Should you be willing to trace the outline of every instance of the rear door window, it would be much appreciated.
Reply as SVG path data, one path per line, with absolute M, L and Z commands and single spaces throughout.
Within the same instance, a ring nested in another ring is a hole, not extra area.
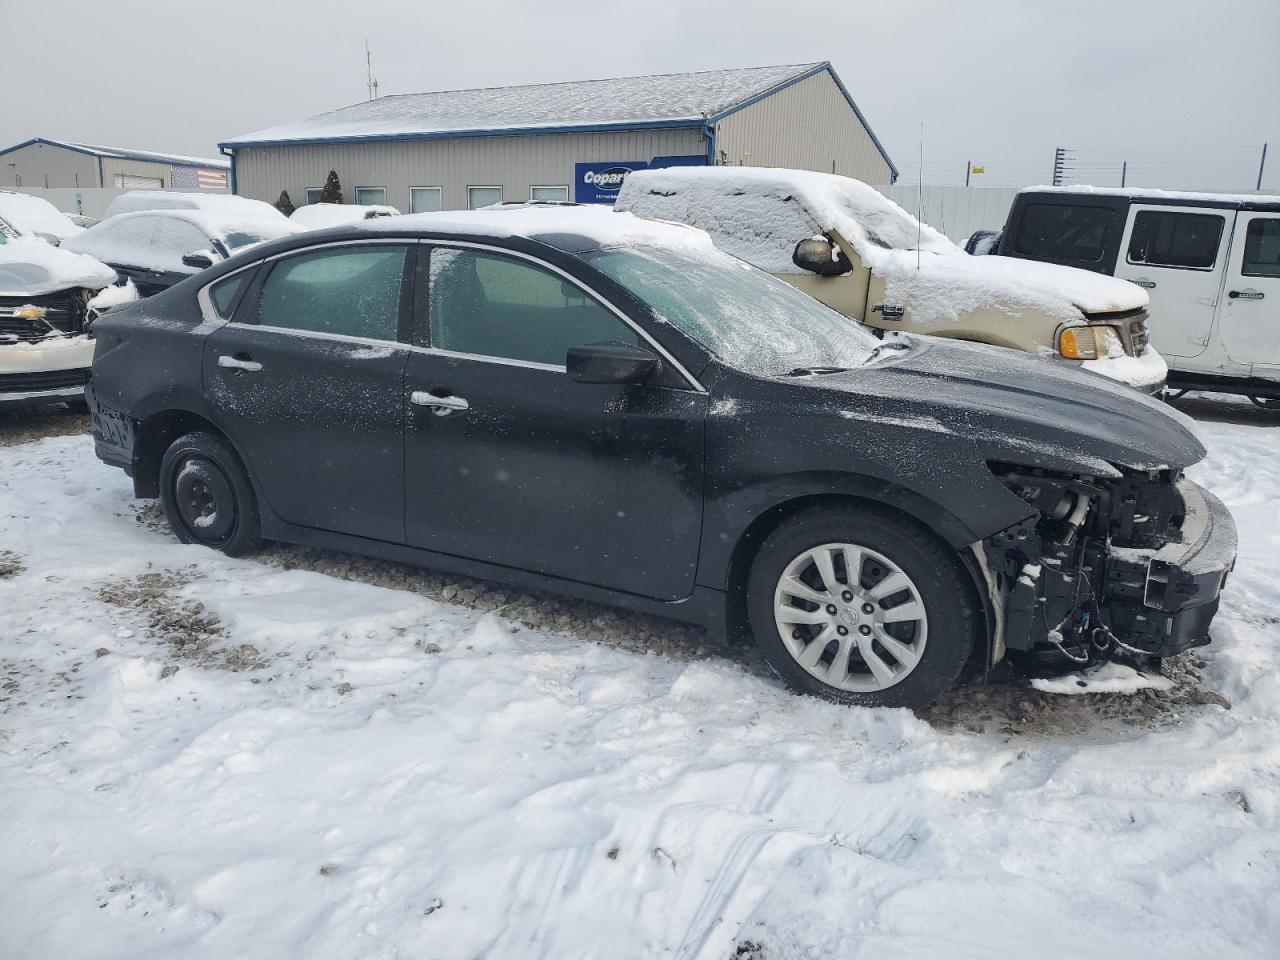
M 1161 210 L 1143 210 L 1136 213 L 1130 238 L 1127 256 L 1129 263 L 1185 269 L 1210 269 L 1214 266 L 1225 221 L 1222 215 Z
M 575 284 L 546 269 L 520 259 L 468 250 L 436 248 L 430 254 L 430 346 L 455 352 L 563 368 L 569 347 L 602 342 L 639 343 L 636 332 Z
M 1071 262 L 1100 263 L 1105 255 L 1108 240 L 1118 218 L 1116 210 L 1108 207 L 1069 204 L 1029 203 L 1023 210 L 1016 233 L 1015 252 L 1027 258 L 1055 262 Z
M 1250 221 L 1246 234 L 1241 272 L 1245 276 L 1280 278 L 1280 218 L 1256 218 Z
M 398 339 L 401 297 L 408 247 L 401 245 L 359 245 L 304 253 L 277 261 L 263 283 L 259 300 L 259 323 L 264 326 L 367 339 L 394 341 Z

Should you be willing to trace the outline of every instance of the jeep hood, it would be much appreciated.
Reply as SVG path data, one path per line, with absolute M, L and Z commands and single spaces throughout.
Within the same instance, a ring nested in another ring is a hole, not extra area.
M 0 244 L 0 296 L 37 296 L 69 289 L 82 288 L 97 290 L 116 282 L 116 272 L 93 257 L 63 250 L 35 237 L 22 236 Z
M 953 322 L 968 312 L 994 310 L 1014 317 L 1031 311 L 1042 313 L 1060 322 L 1078 321 L 1086 314 L 1118 313 L 1147 307 L 1148 294 L 1135 284 L 1109 276 L 1065 266 L 999 256 L 973 256 L 959 252 L 917 252 L 910 250 L 879 250 L 870 265 L 874 273 L 885 282 L 885 303 L 904 307 L 914 322 L 924 324 Z
M 1206 453 L 1192 420 L 1164 404 L 1099 375 L 1011 350 L 942 339 L 909 337 L 910 351 L 895 351 L 873 365 L 806 380 L 807 385 L 846 394 L 837 400 L 841 415 L 856 420 L 890 423 L 953 434 L 977 446 L 982 459 L 1095 475 L 1114 475 L 1116 466 L 1142 470 L 1181 469 L 1200 461 Z

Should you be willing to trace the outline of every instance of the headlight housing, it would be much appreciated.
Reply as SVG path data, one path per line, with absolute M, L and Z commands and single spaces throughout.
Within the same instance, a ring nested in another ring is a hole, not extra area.
M 1078 360 L 1089 360 L 1108 357 L 1122 356 L 1124 352 L 1123 342 L 1118 331 L 1108 324 L 1068 326 L 1059 331 L 1057 342 L 1057 348 L 1060 355 L 1067 359 Z

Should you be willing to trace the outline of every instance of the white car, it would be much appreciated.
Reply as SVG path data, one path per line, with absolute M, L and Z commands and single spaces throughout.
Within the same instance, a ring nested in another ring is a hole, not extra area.
M 35 236 L 10 237 L 0 233 L 0 406 L 29 402 L 82 401 L 95 346 L 86 331 L 95 309 L 132 300 L 132 290 L 112 286 L 117 279 L 114 270 L 94 258 L 60 249 Z
M 318 203 L 297 208 L 289 218 L 292 223 L 304 229 L 315 230 L 359 222 L 364 220 L 399 215 L 400 211 L 394 207 L 383 205 L 373 205 Z
M 234 254 L 260 243 L 297 233 L 301 230 L 276 211 L 274 217 L 249 216 L 230 206 L 224 210 L 177 209 L 141 211 L 110 216 L 62 245 L 64 249 L 90 255 L 109 265 L 122 277 L 133 281 L 140 296 L 151 296 Z
M 83 228 L 75 223 L 70 217 L 42 198 L 10 191 L 0 191 L 0 233 L 10 238 L 22 236 L 37 236 L 55 245 L 82 232 Z

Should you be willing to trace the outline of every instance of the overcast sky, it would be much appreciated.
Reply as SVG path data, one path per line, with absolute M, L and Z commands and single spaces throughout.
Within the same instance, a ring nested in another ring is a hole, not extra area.
M 1264 188 L 1280 194 L 1280 0 L 887 0 L 632 2 L 539 0 L 460 2 L 385 0 L 217 0 L 200 6 L 152 0 L 0 0 L 0 30 L 5 40 L 4 93 L 0 100 L 0 146 L 38 136 L 212 156 L 219 140 L 365 99 L 364 37 L 368 37 L 382 94 L 824 60 L 831 61 L 901 170 L 913 182 L 924 124 L 924 183 L 963 183 L 965 161 L 986 165 L 975 185 L 1006 186 L 1048 181 L 1055 146 L 1075 147 L 1080 181 L 1118 184 L 1121 159 L 1130 160 L 1129 183 L 1208 190 L 1253 188 L 1263 141 L 1271 142 Z

